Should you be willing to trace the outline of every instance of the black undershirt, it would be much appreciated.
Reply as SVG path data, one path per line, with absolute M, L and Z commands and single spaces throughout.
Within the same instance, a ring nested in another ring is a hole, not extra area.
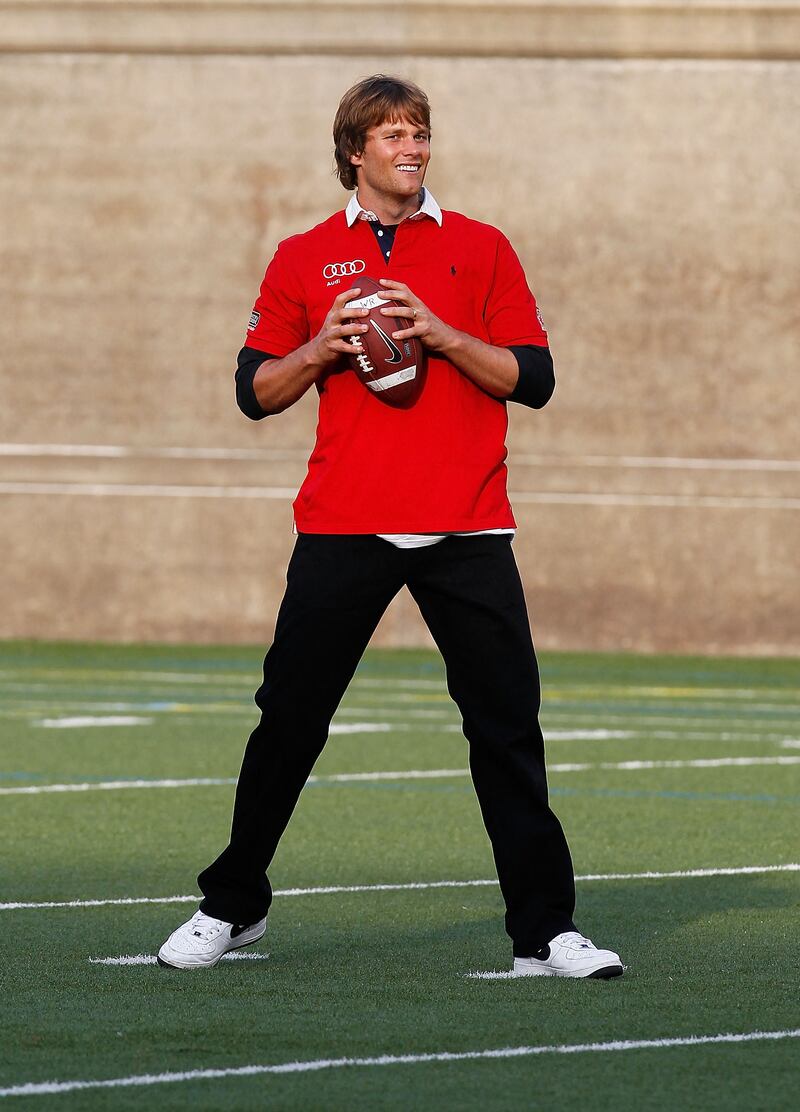
M 548 348 L 535 345 L 516 345 L 508 348 L 515 356 L 519 369 L 519 378 L 513 391 L 507 398 L 498 400 L 516 402 L 531 408 L 540 409 L 548 402 L 555 389 L 555 383 L 552 357 Z M 261 420 L 269 414 L 261 408 L 256 397 L 253 383 L 256 372 L 263 362 L 278 357 L 254 348 L 244 346 L 239 353 L 235 375 L 237 403 L 242 412 L 251 420 Z

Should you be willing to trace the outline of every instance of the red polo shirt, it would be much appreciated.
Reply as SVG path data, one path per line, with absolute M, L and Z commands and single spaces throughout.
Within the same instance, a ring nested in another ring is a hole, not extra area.
M 515 527 L 506 491 L 506 405 L 483 391 L 445 359 L 429 352 L 427 380 L 418 402 L 408 410 L 392 409 L 366 389 L 343 361 L 319 380 L 319 420 L 307 474 L 294 503 L 295 524 L 300 533 L 444 533 Z M 495 346 L 548 344 L 520 263 L 508 240 L 497 229 L 445 210 L 440 227 L 429 215 L 406 220 L 398 227 L 388 265 L 366 220 L 358 220 L 349 228 L 343 210 L 307 232 L 282 241 L 268 266 L 245 345 L 282 357 L 306 343 L 319 331 L 337 293 L 358 285 L 358 273 L 401 280 L 445 323 Z

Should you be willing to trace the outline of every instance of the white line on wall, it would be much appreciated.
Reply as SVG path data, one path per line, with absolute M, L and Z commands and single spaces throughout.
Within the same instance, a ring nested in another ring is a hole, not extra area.
M 21 457 L 117 458 L 163 459 L 296 461 L 305 463 L 309 453 L 308 448 L 258 448 L 109 445 L 8 443 L 0 443 L 0 456 Z M 511 464 L 553 467 L 559 466 L 640 469 L 763 471 L 800 471 L 800 460 L 769 458 L 673 457 L 625 455 L 575 455 L 510 453 Z
M 296 449 L 288 448 L 275 449 L 263 448 L 223 448 L 162 446 L 155 447 L 118 445 L 44 444 L 0 443 L 0 456 L 19 457 L 117 458 L 156 459 L 223 460 L 307 461 L 309 449 L 301 448 Z
M 509 459 L 511 465 L 545 466 L 551 469 L 557 467 L 572 467 L 615 468 L 641 470 L 655 469 L 709 471 L 740 471 L 757 472 L 782 471 L 791 472 L 800 471 L 800 460 L 778 459 L 695 457 L 657 457 L 625 455 L 618 456 L 602 455 L 554 455 L 511 453 Z
M 728 496 L 716 495 L 613 493 L 512 491 L 508 493 L 512 502 L 539 504 L 648 507 L 727 509 L 800 509 L 800 498 L 757 496 Z
M 0 494 L 31 496 L 35 495 L 109 497 L 146 497 L 230 499 L 293 500 L 297 493 L 297 487 L 245 486 L 213 486 L 196 484 L 157 484 L 0 481 Z M 761 496 L 731 496 L 715 495 L 510 491 L 509 496 L 514 503 L 528 504 L 693 508 L 720 509 L 800 510 L 800 498 Z
M 152 1086 L 159 1084 L 263 1075 L 286 1075 L 340 1068 L 359 1068 L 484 1060 L 500 1060 L 554 1054 L 562 1055 L 650 1050 L 720 1044 L 737 1044 L 767 1041 L 777 1041 L 800 1038 L 800 1028 L 771 1031 L 756 1031 L 638 1040 L 618 1040 L 593 1043 L 522 1046 L 455 1052 L 436 1052 L 368 1057 L 349 1057 L 250 1065 L 235 1067 L 164 1072 L 159 1074 L 140 1074 L 110 1079 L 31 1082 L 0 1089 L 0 1097 L 44 1095 L 78 1090 Z
M 19 495 L 53 495 L 102 497 L 115 496 L 138 497 L 179 497 L 225 499 L 293 499 L 298 490 L 294 487 L 232 486 L 216 486 L 185 484 L 86 483 L 75 482 L 0 482 L 0 494 Z

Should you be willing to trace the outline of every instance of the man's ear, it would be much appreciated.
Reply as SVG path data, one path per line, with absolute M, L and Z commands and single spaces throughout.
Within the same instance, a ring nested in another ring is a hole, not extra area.
M 363 163 L 363 150 L 355 154 L 351 154 L 349 158 L 351 165 L 356 166 L 361 166 Z

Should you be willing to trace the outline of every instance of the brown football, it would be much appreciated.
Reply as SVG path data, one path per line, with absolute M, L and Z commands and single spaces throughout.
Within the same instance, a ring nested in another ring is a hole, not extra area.
M 347 361 L 357 376 L 374 397 L 393 407 L 408 408 L 417 401 L 424 385 L 426 368 L 425 349 L 416 338 L 394 340 L 391 333 L 407 326 L 401 319 L 381 315 L 381 308 L 401 303 L 376 296 L 384 289 L 376 280 L 361 274 L 355 282 L 360 290 L 359 296 L 346 304 L 351 307 L 367 308 L 370 314 L 362 320 L 369 326 L 368 332 L 352 337 L 351 342 L 361 340 L 363 352 L 350 354 Z

